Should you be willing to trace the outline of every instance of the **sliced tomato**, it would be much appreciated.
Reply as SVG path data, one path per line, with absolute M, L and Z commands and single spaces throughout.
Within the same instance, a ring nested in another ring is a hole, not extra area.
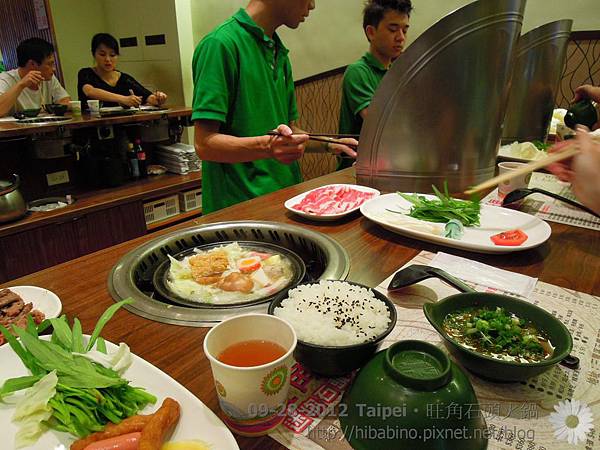
M 518 246 L 524 243 L 528 239 L 528 235 L 523 231 L 519 229 L 515 229 L 511 230 L 508 230 L 492 236 L 490 238 L 496 245 L 507 246 Z

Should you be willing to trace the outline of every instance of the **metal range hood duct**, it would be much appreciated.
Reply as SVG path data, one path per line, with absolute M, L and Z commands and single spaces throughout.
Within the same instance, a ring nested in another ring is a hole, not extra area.
M 358 183 L 386 191 L 431 192 L 431 184 L 442 186 L 446 179 L 451 191 L 457 192 L 493 176 L 512 72 L 515 51 L 522 24 L 525 0 L 479 0 L 449 14 L 419 36 L 393 65 L 380 84 L 369 107 L 369 112 L 361 130 L 356 171 Z
M 549 23 L 534 29 L 521 36 L 518 43 L 515 59 L 514 72 L 511 85 L 507 110 L 502 137 L 502 143 L 510 143 L 516 141 L 545 141 L 552 116 L 556 94 L 565 62 L 568 44 L 573 21 L 565 19 Z

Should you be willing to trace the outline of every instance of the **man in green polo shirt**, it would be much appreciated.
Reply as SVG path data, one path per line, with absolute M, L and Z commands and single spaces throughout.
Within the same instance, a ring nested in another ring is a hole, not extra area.
M 340 134 L 360 134 L 363 121 L 368 112 L 368 107 L 375 92 L 384 75 L 394 60 L 398 58 L 402 52 L 409 26 L 410 13 L 412 9 L 411 0 L 370 0 L 365 6 L 363 13 L 363 28 L 370 45 L 369 50 L 360 60 L 348 66 L 344 74 L 339 129 Z M 338 169 L 350 167 L 354 161 L 343 156 L 339 158 Z
M 251 0 L 246 8 L 239 11 L 205 37 L 196 48 L 193 59 L 194 93 L 192 119 L 195 123 L 195 148 L 203 162 L 203 211 L 207 213 L 298 183 L 302 180 L 298 162 L 308 144 L 308 136 L 294 125 L 298 117 L 291 66 L 286 48 L 275 31 L 281 24 L 295 30 L 314 8 L 314 0 Z M 327 150 L 337 153 L 343 151 L 351 155 L 356 155 L 349 147 L 338 145 L 328 145 Z M 275 136 L 266 134 L 275 128 L 279 134 Z

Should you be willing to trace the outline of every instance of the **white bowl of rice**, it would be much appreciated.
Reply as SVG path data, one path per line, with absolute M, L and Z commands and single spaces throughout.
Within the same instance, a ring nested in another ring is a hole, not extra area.
M 275 298 L 269 307 L 269 313 L 288 321 L 297 333 L 298 344 L 294 355 L 297 361 L 318 374 L 328 376 L 338 376 L 349 373 L 365 364 L 374 354 L 382 341 L 393 329 L 397 320 L 395 306 L 385 295 L 369 287 L 354 282 L 331 280 L 323 280 L 313 283 L 303 283 Z

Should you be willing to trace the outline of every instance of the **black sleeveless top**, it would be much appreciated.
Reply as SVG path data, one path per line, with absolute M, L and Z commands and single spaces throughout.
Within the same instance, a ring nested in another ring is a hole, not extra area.
M 122 72 L 115 86 L 110 85 L 97 75 L 93 68 L 82 68 L 78 73 L 78 95 L 79 99 L 82 103 L 82 109 L 87 109 L 87 102 L 88 98 L 83 91 L 83 86 L 88 84 L 96 88 L 120 95 L 130 96 L 130 88 L 138 96 L 142 97 L 143 103 L 146 103 L 147 99 L 152 93 L 144 87 L 128 74 Z M 119 103 L 102 101 L 102 105 L 106 107 L 119 106 Z

